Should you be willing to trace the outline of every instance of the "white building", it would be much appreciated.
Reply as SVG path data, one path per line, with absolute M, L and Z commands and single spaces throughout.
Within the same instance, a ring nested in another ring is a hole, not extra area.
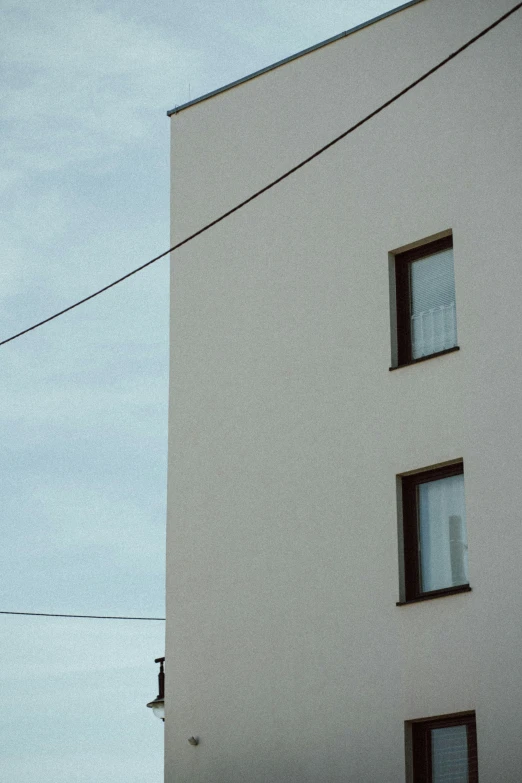
M 166 783 L 364 783 L 475 782 L 477 757 L 481 783 L 522 782 L 522 496 L 521 156 L 522 11 L 518 11 L 425 81 L 305 167 L 174 254 L 172 261 L 171 378 L 167 580 Z M 172 240 L 178 241 L 255 192 L 379 106 L 509 10 L 516 0 L 415 0 L 393 12 L 172 112 Z

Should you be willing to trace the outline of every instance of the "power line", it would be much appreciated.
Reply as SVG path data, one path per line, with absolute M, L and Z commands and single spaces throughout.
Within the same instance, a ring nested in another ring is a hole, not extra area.
M 508 18 L 522 7 L 522 2 L 518 2 L 515 6 L 436 65 L 361 120 L 296 165 L 238 204 L 159 255 L 95 292 L 41 321 L 0 342 L 0 347 L 53 320 L 92 299 L 120 283 L 164 257 L 177 250 L 248 204 L 299 170 L 367 122 L 453 59 Z
M 32 612 L 0 611 L 0 615 L 11 615 L 34 616 L 68 618 L 95 619 L 126 620 L 155 621 L 165 621 L 166 618 L 161 617 L 145 617 L 123 616 L 104 616 L 92 615 L 70 614 L 60 614 L 50 613 Z

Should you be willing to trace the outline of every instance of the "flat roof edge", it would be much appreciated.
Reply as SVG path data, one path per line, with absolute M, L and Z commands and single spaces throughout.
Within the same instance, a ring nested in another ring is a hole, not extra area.
M 259 76 L 320 48 L 332 43 L 373 24 L 385 18 L 393 15 L 409 7 L 424 1 L 425 0 L 411 0 L 399 6 L 345 31 L 287 57 L 261 69 L 185 103 L 167 112 L 167 116 L 172 116 L 192 106 Z

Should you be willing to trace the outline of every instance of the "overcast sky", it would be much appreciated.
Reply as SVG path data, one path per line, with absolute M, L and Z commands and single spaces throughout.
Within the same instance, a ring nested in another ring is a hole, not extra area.
M 169 109 L 398 6 L 390 0 L 158 0 L 45 0 L 3 0 L 0 30 L 2 58 L 2 136 L 0 236 L 1 339 L 69 305 L 169 247 Z M 0 610 L 163 616 L 167 424 L 168 328 L 168 263 L 165 259 L 90 303 L 1 348 L 1 489 Z M 16 783 L 101 783 L 162 783 L 163 727 L 144 705 L 156 695 L 156 658 L 164 653 L 164 623 L 12 617 L 0 615 L 2 779 Z

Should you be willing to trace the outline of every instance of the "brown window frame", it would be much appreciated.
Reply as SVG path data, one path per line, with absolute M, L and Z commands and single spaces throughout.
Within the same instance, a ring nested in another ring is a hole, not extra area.
M 412 351 L 411 320 L 411 299 L 410 266 L 413 262 L 447 249 L 453 248 L 453 238 L 451 234 L 440 239 L 424 244 L 413 249 L 395 255 L 396 320 L 397 346 L 397 367 L 405 366 L 446 354 L 458 350 L 457 346 L 417 358 L 413 358 Z
M 404 555 L 404 583 L 405 601 L 402 601 L 397 605 L 464 592 L 472 590 L 469 583 L 449 587 L 432 591 L 422 591 L 420 573 L 420 550 L 418 530 L 418 514 L 417 489 L 420 484 L 458 475 L 463 475 L 464 471 L 462 461 L 440 467 L 428 469 L 401 477 L 402 493 L 402 520 Z
M 411 722 L 412 738 L 413 776 L 413 783 L 432 783 L 431 739 L 430 734 L 431 730 L 463 725 L 467 725 L 468 763 L 468 783 L 478 783 L 478 766 L 476 720 L 475 711 L 452 716 L 445 716 L 420 720 Z

